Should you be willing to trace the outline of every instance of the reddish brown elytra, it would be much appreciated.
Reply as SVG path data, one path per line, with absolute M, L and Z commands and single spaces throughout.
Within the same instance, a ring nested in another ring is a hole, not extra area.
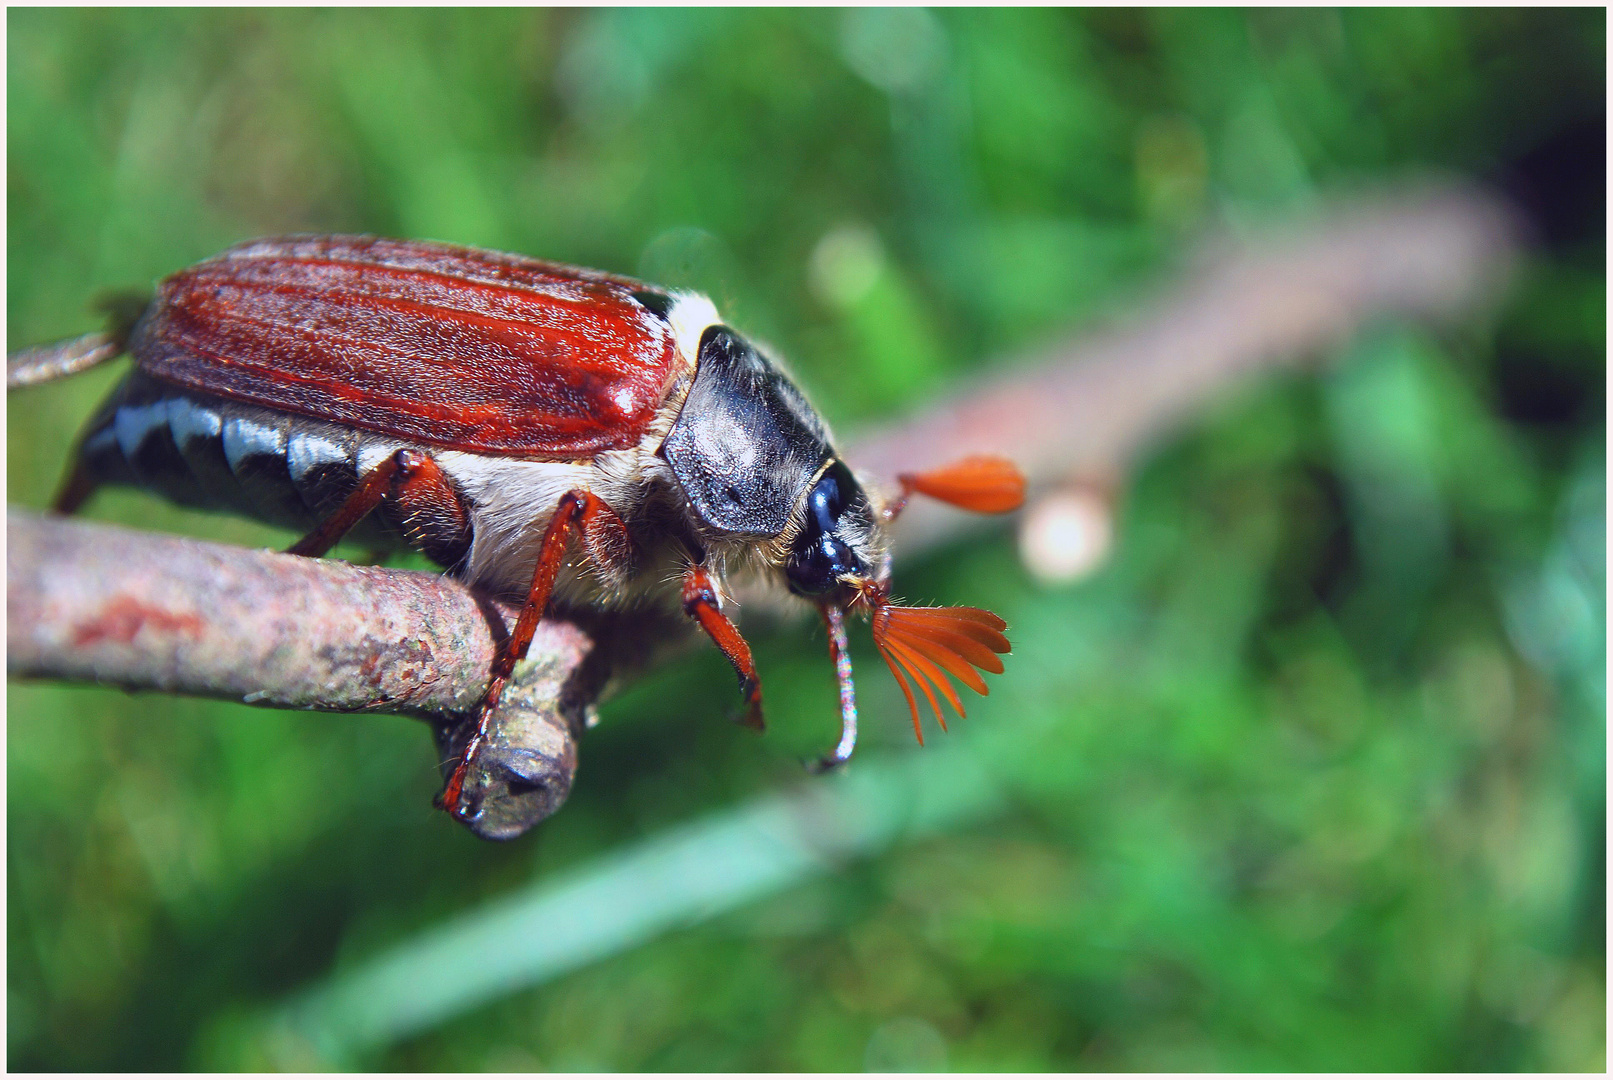
M 978 512 L 1012 511 L 1023 499 L 1023 478 L 1008 461 L 978 455 L 930 472 L 902 475 L 894 493 L 864 483 L 839 459 L 825 424 L 776 364 L 723 322 L 708 299 L 611 275 L 475 249 L 364 237 L 310 236 L 253 241 L 168 278 L 127 339 L 135 367 L 87 427 L 56 508 L 70 513 L 101 484 L 135 484 L 189 505 L 231 510 L 306 532 L 292 553 L 317 557 L 346 536 L 374 546 L 418 548 L 465 582 L 524 603 L 516 626 L 499 653 L 465 748 L 438 801 L 456 817 L 473 824 L 485 809 L 464 784 L 486 737 L 488 718 L 551 600 L 605 607 L 658 599 L 679 605 L 726 655 L 739 676 L 750 725 L 762 727 L 761 690 L 748 645 L 723 610 L 729 574 L 750 573 L 817 606 L 826 624 L 840 687 L 843 735 L 823 766 L 844 762 L 855 744 L 856 715 L 844 615 L 863 612 L 920 728 L 915 684 L 941 720 L 937 691 L 962 715 L 951 677 L 985 694 L 979 671 L 1002 672 L 1003 621 L 977 608 L 912 608 L 891 603 L 888 526 L 914 492 Z

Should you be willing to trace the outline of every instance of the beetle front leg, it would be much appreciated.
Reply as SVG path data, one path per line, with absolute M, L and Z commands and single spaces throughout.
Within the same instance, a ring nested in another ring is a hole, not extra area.
M 843 610 L 833 605 L 826 604 L 819 608 L 826 627 L 831 658 L 835 666 L 842 722 L 841 736 L 834 750 L 810 766 L 813 772 L 824 772 L 843 764 L 851 757 L 857 739 L 858 717 Z
M 695 620 L 722 652 L 734 668 L 746 703 L 746 711 L 741 723 L 759 732 L 764 728 L 761 704 L 761 689 L 749 646 L 732 622 L 721 612 L 718 590 L 710 574 L 701 566 L 695 563 L 685 572 L 682 585 L 682 602 L 685 613 Z
M 608 504 L 588 491 L 572 490 L 561 498 L 542 541 L 526 600 L 514 627 L 495 658 L 489 684 L 477 709 L 475 729 L 436 804 L 462 820 L 475 812 L 460 806 L 467 771 L 486 740 L 489 720 L 517 663 L 525 657 L 538 624 L 545 612 L 573 531 L 581 531 L 592 552 L 630 553 L 631 545 L 625 525 Z

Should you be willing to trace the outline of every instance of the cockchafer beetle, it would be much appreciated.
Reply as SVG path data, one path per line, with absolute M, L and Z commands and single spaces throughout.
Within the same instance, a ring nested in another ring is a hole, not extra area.
M 604 273 L 464 247 L 353 236 L 296 236 L 252 241 L 169 277 L 126 334 L 135 366 L 86 428 L 54 509 L 71 514 L 102 484 L 138 485 L 186 505 L 232 511 L 307 532 L 290 552 L 319 557 L 346 536 L 382 549 L 412 546 L 469 584 L 525 603 L 498 655 L 470 737 L 437 803 L 467 823 L 480 813 L 463 782 L 486 737 L 488 717 L 551 599 L 605 608 L 672 600 L 709 635 L 737 672 L 750 727 L 762 728 L 761 689 L 749 647 L 723 610 L 729 573 L 751 573 L 815 605 L 825 622 L 840 689 L 843 735 L 820 766 L 838 765 L 853 753 L 857 717 L 844 623 L 847 612 L 870 616 L 874 641 L 901 688 L 922 743 L 915 683 L 944 727 L 937 691 L 963 715 L 950 675 L 984 695 L 980 671 L 1002 672 L 1004 621 L 977 607 L 907 607 L 891 601 L 888 526 L 915 492 L 976 512 L 1011 511 L 1023 501 L 1023 478 L 1008 461 L 978 455 L 926 473 L 902 475 L 889 492 L 860 481 L 834 450 L 828 428 L 779 366 L 725 323 L 707 298 Z M 582 560 L 566 560 L 572 538 L 580 541 Z

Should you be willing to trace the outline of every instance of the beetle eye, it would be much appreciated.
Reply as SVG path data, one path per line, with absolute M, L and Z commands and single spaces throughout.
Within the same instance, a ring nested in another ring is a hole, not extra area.
M 830 591 L 839 585 L 841 575 L 853 572 L 858 562 L 848 546 L 831 534 L 819 532 L 808 542 L 798 542 L 785 567 L 791 590 L 803 595 L 816 596 Z M 809 540 L 805 533 L 815 531 L 810 528 L 803 533 L 802 541 Z
M 837 588 L 843 575 L 854 574 L 868 575 L 868 569 L 845 537 L 859 509 L 867 515 L 867 499 L 847 467 L 837 459 L 824 472 L 806 496 L 805 520 L 795 540 L 785 568 L 790 589 L 800 595 L 818 596 Z

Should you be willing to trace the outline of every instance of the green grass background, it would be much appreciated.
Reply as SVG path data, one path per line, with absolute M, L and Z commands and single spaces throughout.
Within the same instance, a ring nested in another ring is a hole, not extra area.
M 1534 213 L 1537 241 L 1503 307 L 1447 328 L 1370 326 L 1325 374 L 1275 378 L 1201 418 L 1129 478 L 1113 561 L 1083 584 L 1048 590 L 1025 577 L 1007 530 L 903 564 L 906 595 L 993 606 L 1015 629 L 1010 669 L 939 749 L 914 748 L 897 694 L 859 638 L 868 767 L 989 743 L 999 794 L 978 812 L 347 1059 L 289 1056 L 264 1032 L 283 1002 L 488 902 L 590 867 L 675 825 L 789 788 L 834 732 L 834 695 L 821 642 L 802 625 L 752 631 L 773 720 L 761 740 L 733 726 L 733 679 L 712 649 L 695 648 L 604 704 L 569 805 L 526 839 L 500 847 L 479 842 L 428 807 L 437 780 L 426 730 L 399 718 L 298 714 L 81 687 L 8 687 L 8 1065 L 22 1069 L 145 1069 L 344 1065 L 384 1069 L 1603 1069 L 1605 1065 L 1605 14 L 1600 11 L 382 11 L 8 11 L 8 347 L 92 330 L 100 292 L 141 287 L 246 237 L 293 230 L 358 231 L 487 245 L 708 290 L 736 325 L 779 346 L 828 418 L 845 431 L 912 407 L 1001 357 L 1122 307 L 1183 260 L 1206 227 L 1240 232 L 1292 220 L 1333 194 L 1434 171 L 1500 183 Z M 8 502 L 43 507 L 80 425 L 122 367 L 8 397 Z M 113 491 L 88 516 L 249 544 L 285 544 L 286 535 Z M 432 974 L 452 993 L 468 955 Z

